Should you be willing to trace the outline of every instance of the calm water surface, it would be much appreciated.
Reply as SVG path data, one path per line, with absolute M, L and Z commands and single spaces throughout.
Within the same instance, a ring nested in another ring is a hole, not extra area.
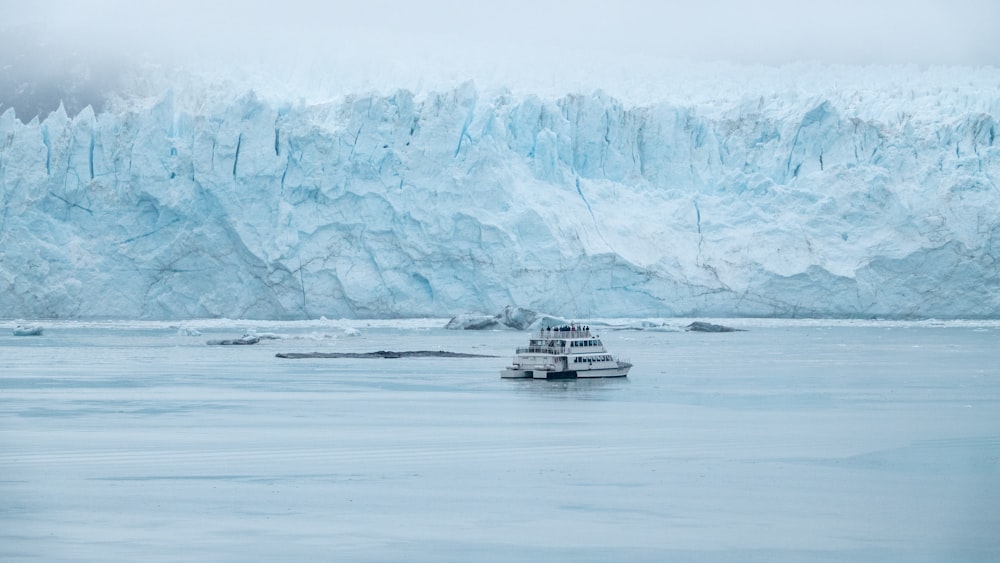
M 337 323 L 202 323 L 200 336 L 186 336 L 167 323 L 57 323 L 41 337 L 13 337 L 6 327 L 0 335 L 0 559 L 7 561 L 110 560 L 568 560 L 998 560 L 1000 549 L 1000 325 L 988 323 L 840 323 L 731 320 L 748 331 L 729 333 L 600 331 L 611 352 L 636 364 L 624 381 L 501 381 L 499 373 L 528 333 L 447 331 L 436 321 L 353 323 L 362 335 L 348 338 Z M 277 359 L 276 352 L 441 350 L 499 356 L 469 359 Z M 253 346 L 207 346 L 207 339 L 238 337 L 245 325 L 278 337 Z

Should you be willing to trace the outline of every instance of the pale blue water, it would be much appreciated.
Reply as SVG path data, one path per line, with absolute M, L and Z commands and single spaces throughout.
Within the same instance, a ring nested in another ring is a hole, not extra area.
M 5 561 L 112 560 L 404 560 L 719 561 L 748 560 L 998 560 L 1000 554 L 1000 330 L 997 323 L 838 323 L 728 321 L 749 331 L 723 334 L 601 331 L 610 351 L 636 364 L 627 380 L 545 382 L 500 380 L 499 373 L 528 333 L 445 331 L 437 321 L 355 324 L 363 335 L 347 338 L 336 323 L 255 323 L 257 330 L 286 336 L 249 347 L 207 347 L 205 340 L 239 336 L 245 323 L 204 323 L 201 336 L 179 336 L 176 328 L 163 323 L 57 323 L 41 337 L 13 337 L 7 328 L 0 335 L 0 559 Z M 409 350 L 421 349 L 496 354 L 496 359 L 277 359 L 275 352 Z

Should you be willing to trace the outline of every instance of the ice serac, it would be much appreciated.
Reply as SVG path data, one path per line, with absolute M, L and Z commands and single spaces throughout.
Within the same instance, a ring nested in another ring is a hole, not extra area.
M 662 102 L 627 104 L 601 92 L 554 97 L 479 90 L 471 83 L 440 92 L 355 95 L 320 104 L 274 101 L 245 91 L 231 96 L 176 91 L 151 101 L 134 101 L 98 114 L 88 109 L 72 116 L 61 110 L 25 124 L 9 109 L 0 116 L 0 316 L 31 318 L 271 318 L 449 316 L 462 311 L 497 311 L 510 304 L 572 318 L 600 316 L 673 316 L 1000 317 L 1000 127 L 1000 80 L 990 74 L 994 88 L 751 96 L 721 104 Z

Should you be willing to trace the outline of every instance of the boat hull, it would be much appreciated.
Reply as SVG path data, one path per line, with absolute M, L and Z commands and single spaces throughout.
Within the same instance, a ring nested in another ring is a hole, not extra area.
M 562 379 L 588 379 L 626 377 L 632 365 L 623 365 L 614 368 L 564 371 L 527 370 L 508 368 L 501 371 L 501 378 L 514 379 L 545 379 L 549 380 Z

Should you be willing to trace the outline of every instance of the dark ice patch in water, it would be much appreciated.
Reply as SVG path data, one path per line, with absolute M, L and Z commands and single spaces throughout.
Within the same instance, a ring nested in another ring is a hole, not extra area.
M 494 358 L 499 356 L 441 351 L 375 351 L 377 352 L 357 353 L 325 353 L 321 352 L 301 353 L 278 353 L 275 357 L 290 359 L 317 358 L 397 358 L 424 357 L 463 358 Z

